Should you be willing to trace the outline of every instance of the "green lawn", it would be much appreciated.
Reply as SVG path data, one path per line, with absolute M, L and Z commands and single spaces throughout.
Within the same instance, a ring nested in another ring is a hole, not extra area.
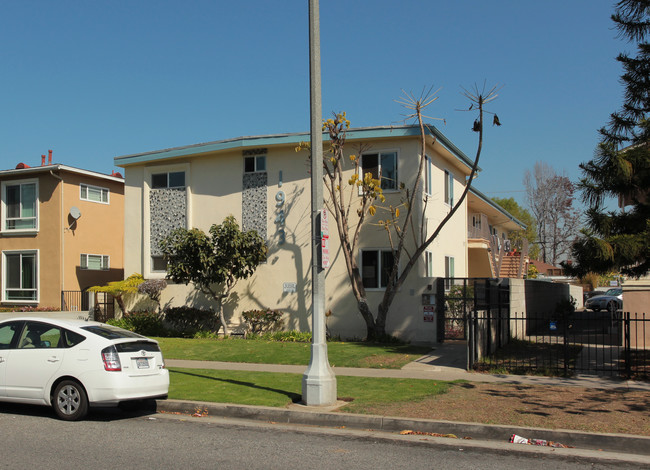
M 168 359 L 179 359 L 236 362 L 272 364 L 288 364 L 301 365 L 309 363 L 311 352 L 311 343 L 280 342 L 259 340 L 229 339 L 218 339 L 156 338 L 160 344 L 164 357 Z M 428 352 L 430 348 L 399 344 L 378 344 L 358 342 L 328 342 L 328 357 L 331 366 L 398 369 Z
M 283 407 L 292 402 L 300 402 L 302 391 L 302 374 L 297 374 L 215 370 L 170 368 L 170 383 L 169 398 L 197 401 L 242 404 L 262 406 Z M 348 412 L 362 412 L 364 406 L 382 403 L 409 402 L 448 392 L 448 382 L 425 380 L 337 376 L 337 396 L 342 399 L 353 399 L 354 401 L 345 407 Z

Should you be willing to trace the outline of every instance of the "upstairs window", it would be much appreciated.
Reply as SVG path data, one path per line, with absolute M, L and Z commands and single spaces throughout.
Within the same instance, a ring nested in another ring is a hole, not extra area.
M 151 175 L 151 189 L 177 188 L 185 188 L 185 172 L 175 172 L 155 173 Z
M 445 181 L 444 182 L 445 197 L 444 202 L 449 205 L 453 207 L 454 201 L 454 181 L 453 174 L 449 171 L 445 169 L 444 174 Z
M 384 190 L 397 190 L 397 152 L 381 152 L 379 153 L 370 153 L 362 155 L 361 167 L 362 173 L 361 178 L 364 178 L 366 173 L 371 173 L 372 177 L 381 181 L 381 188 Z
M 266 172 L 266 155 L 256 156 L 244 156 L 244 173 Z
M 109 203 L 109 189 L 85 184 L 80 184 L 80 199 L 82 200 L 107 204 Z
M 424 179 L 424 189 L 426 194 L 430 196 L 433 194 L 432 181 L 432 174 L 433 166 L 431 158 L 429 156 L 425 156 Z
M 37 221 L 38 187 L 36 181 L 26 181 L 24 182 L 7 182 L 2 184 L 2 229 L 5 231 L 11 231 L 32 230 L 37 229 Z
M 425 254 L 425 277 L 433 277 L 433 253 L 430 251 L 425 251 L 424 256 Z
M 81 254 L 81 258 L 80 265 L 82 269 L 93 270 L 109 270 L 109 256 L 105 255 Z

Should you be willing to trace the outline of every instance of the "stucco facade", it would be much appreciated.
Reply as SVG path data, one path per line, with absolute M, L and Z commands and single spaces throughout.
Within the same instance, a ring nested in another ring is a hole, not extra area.
M 261 265 L 250 279 L 239 282 L 236 294 L 226 306 L 226 319 L 232 325 L 238 325 L 242 311 L 260 308 L 280 309 L 285 312 L 286 328 L 305 330 L 310 329 L 311 284 L 310 176 L 308 154 L 296 151 L 296 145 L 309 139 L 305 133 L 272 136 L 248 137 L 115 158 L 116 165 L 125 168 L 125 275 L 140 271 L 147 278 L 165 278 L 164 266 L 157 257 L 157 239 L 174 226 L 194 227 L 207 231 L 212 224 L 220 224 L 227 215 L 234 215 L 244 229 L 255 229 L 268 241 L 268 262 Z M 465 202 L 428 249 L 395 299 L 388 318 L 387 333 L 412 341 L 435 342 L 436 322 L 423 320 L 422 294 L 433 294 L 433 278 L 448 275 L 467 277 L 467 207 Z M 414 212 L 414 225 L 418 236 L 432 233 L 460 196 L 472 162 L 436 129 L 427 135 L 427 161 Z M 410 188 L 415 181 L 420 158 L 419 129 L 411 126 L 352 129 L 347 136 L 346 154 L 357 154 L 360 143 L 366 149 L 361 157 L 380 162 L 395 180 Z M 326 274 L 326 310 L 333 312 L 327 321 L 331 333 L 346 338 L 364 338 L 366 331 L 365 324 L 357 310 L 334 223 L 330 222 L 330 265 Z M 189 286 L 171 284 L 163 293 L 162 306 L 191 304 L 209 306 L 211 302 Z M 389 250 L 389 243 L 384 229 L 376 224 L 382 214 L 380 208 L 374 218 L 364 225 L 361 236 L 361 251 Z M 385 290 L 380 286 L 367 288 L 371 309 L 375 310 Z M 403 194 L 397 189 L 386 188 L 386 205 L 398 205 Z M 375 275 L 372 267 L 359 262 L 369 280 Z M 350 187 L 354 214 L 356 193 Z M 351 166 L 343 178 L 352 176 Z
M 17 169 L 0 171 L 1 197 L 0 260 L 2 276 L 2 306 L 21 305 L 62 308 L 62 291 L 79 291 L 91 286 L 123 278 L 124 188 L 123 179 L 119 176 L 100 174 L 63 165 L 49 163 L 34 168 L 21 164 Z

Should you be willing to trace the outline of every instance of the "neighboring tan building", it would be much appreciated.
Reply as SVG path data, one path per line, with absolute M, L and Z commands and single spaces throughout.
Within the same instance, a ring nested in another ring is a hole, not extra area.
M 2 306 L 22 305 L 70 310 L 81 310 L 81 305 L 63 305 L 63 291 L 80 291 L 94 285 L 123 279 L 124 187 L 123 179 L 120 174 L 106 175 L 59 164 L 52 164 L 50 151 L 48 163 L 42 155 L 41 166 L 31 167 L 21 162 L 15 169 L 0 171 L 1 204 L 0 208 L 1 294 Z
M 176 227 L 196 227 L 205 231 L 213 224 L 219 224 L 232 213 L 244 230 L 255 229 L 269 244 L 268 262 L 260 266 L 250 279 L 238 283 L 236 296 L 226 305 L 226 318 L 230 325 L 239 325 L 242 311 L 261 308 L 279 309 L 286 313 L 286 329 L 309 330 L 311 254 L 310 189 L 309 161 L 305 152 L 296 152 L 296 145 L 309 139 L 309 134 L 285 134 L 268 136 L 245 137 L 125 156 L 115 158 L 115 165 L 125 168 L 125 275 L 140 271 L 146 278 L 164 278 L 166 268 L 157 243 Z M 466 200 L 425 253 L 394 300 L 387 322 L 387 333 L 409 341 L 436 342 L 436 322 L 423 312 L 423 303 L 435 287 L 434 277 L 468 277 L 468 209 Z M 380 174 L 387 206 L 400 204 L 400 183 L 411 189 L 416 177 L 420 152 L 419 128 L 415 126 L 354 128 L 347 132 L 346 156 L 359 153 L 359 145 L 363 144 L 361 165 L 364 173 Z M 431 234 L 461 195 L 473 162 L 433 126 L 427 132 L 426 163 L 414 213 L 414 230 L 417 236 Z M 365 324 L 357 310 L 340 248 L 335 224 L 331 220 L 329 243 L 331 265 L 326 272 L 326 309 L 331 310 L 328 326 L 332 334 L 348 338 L 364 338 L 366 333 Z M 385 287 L 385 267 L 391 265 L 393 257 L 385 231 L 375 223 L 384 214 L 378 209 L 375 219 L 364 225 L 361 235 L 362 247 L 358 254 L 371 308 L 375 312 Z M 163 293 L 162 304 L 170 306 L 188 304 L 208 306 L 211 302 L 190 286 L 169 285 Z M 343 181 L 353 174 L 351 166 Z

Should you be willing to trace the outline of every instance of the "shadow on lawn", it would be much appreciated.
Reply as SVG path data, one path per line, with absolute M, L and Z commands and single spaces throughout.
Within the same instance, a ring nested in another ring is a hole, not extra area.
M 229 379 L 225 379 L 203 375 L 194 373 L 175 370 L 170 370 L 170 374 L 181 374 L 194 377 L 238 385 L 272 392 L 285 395 L 294 403 L 302 401 L 302 396 L 298 394 L 282 390 L 258 385 L 252 382 L 248 382 Z

